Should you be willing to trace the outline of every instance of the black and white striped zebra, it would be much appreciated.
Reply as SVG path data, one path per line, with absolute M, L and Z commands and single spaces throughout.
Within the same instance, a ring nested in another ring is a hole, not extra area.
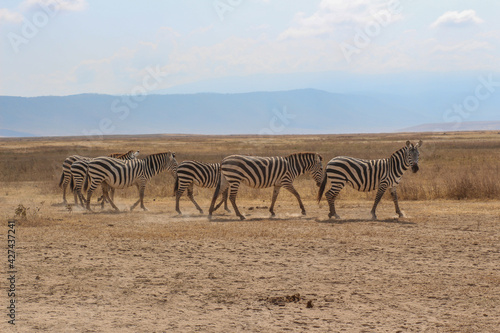
M 281 187 L 283 187 L 292 193 L 297 199 L 303 215 L 306 214 L 304 206 L 298 193 L 294 187 L 293 182 L 296 177 L 304 173 L 310 173 L 318 186 L 320 185 L 322 174 L 322 159 L 321 155 L 314 153 L 296 153 L 283 157 L 265 157 L 234 155 L 224 158 L 221 163 L 221 180 L 216 188 L 211 204 L 209 215 L 210 219 L 214 208 L 215 202 L 220 192 L 229 189 L 229 198 L 238 217 L 243 221 L 244 217 L 239 211 L 235 201 L 239 186 L 242 183 L 254 188 L 266 188 L 274 186 L 271 205 L 269 209 L 271 217 L 275 217 L 274 206 Z
M 71 185 L 73 174 L 72 176 L 71 167 L 74 163 L 79 161 L 86 162 L 90 161 L 93 158 L 77 155 L 71 155 L 64 160 L 62 168 L 63 170 L 60 179 L 59 185 L 63 190 L 63 203 L 67 205 L 66 194 L 66 190 L 68 186 L 73 187 Z M 74 192 L 74 201 L 76 205 L 78 202 L 77 198 L 78 196 L 76 192 Z M 122 153 L 115 153 L 108 156 L 113 157 L 119 156 L 124 154 Z
M 177 167 L 177 163 L 175 159 L 175 153 L 168 152 L 149 155 L 143 159 L 123 160 L 107 157 L 98 157 L 89 162 L 84 187 L 87 191 L 87 209 L 90 210 L 90 200 L 93 192 L 101 182 L 106 182 L 109 187 L 114 188 L 125 188 L 136 184 L 139 191 L 139 200 L 132 205 L 131 211 L 140 203 L 143 210 L 147 210 L 143 203 L 145 187 L 148 181 L 154 176 L 163 171 L 168 170 L 174 174 Z M 104 196 L 116 211 L 118 209 L 108 194 L 107 188 L 103 187 Z
M 90 157 L 86 157 L 78 155 L 71 155 L 65 159 L 62 166 L 63 170 L 60 179 L 59 185 L 63 190 L 63 203 L 67 205 L 66 194 L 66 190 L 68 186 L 71 182 L 72 178 L 71 168 L 72 164 L 76 162 L 77 161 L 88 160 L 92 159 Z M 76 205 L 78 201 L 77 196 L 77 195 L 78 194 L 74 193 L 74 200 Z
M 413 145 L 409 140 L 404 147 L 394 152 L 390 157 L 385 159 L 367 160 L 344 156 L 336 157 L 330 160 L 325 168 L 325 173 L 318 194 L 318 203 L 321 199 L 326 188 L 327 190 L 325 195 L 328 202 L 330 211 L 328 217 L 340 218 L 335 209 L 335 200 L 338 194 L 347 183 L 359 191 L 368 191 L 377 190 L 375 201 L 371 211 L 372 219 L 376 220 L 376 208 L 387 188 L 389 188 L 395 205 L 396 212 L 400 218 L 404 216 L 399 207 L 396 189 L 402 178 L 404 172 L 410 168 L 414 174 L 419 170 L 418 164 L 419 156 L 419 152 L 418 148 L 422 146 L 421 139 L 417 144 Z
M 85 200 L 82 193 L 82 188 L 85 177 L 86 176 L 89 162 L 93 160 L 93 158 L 87 158 L 76 161 L 72 164 L 70 169 L 72 176 L 70 184 L 70 187 L 80 200 L 81 205 L 84 206 L 84 202 Z M 116 158 L 122 160 L 128 160 L 135 159 L 140 152 L 131 150 L 124 154 L 116 153 L 112 154 L 107 157 Z M 106 200 L 103 195 L 99 201 L 102 200 L 101 207 L 103 207 Z M 114 190 L 115 189 L 111 188 L 111 200 L 114 196 Z M 101 186 L 107 186 L 104 181 Z
M 201 214 L 203 214 L 203 211 L 194 199 L 193 190 L 194 185 L 205 188 L 215 188 L 219 182 L 221 175 L 220 163 L 208 163 L 196 161 L 183 161 L 178 165 L 177 170 L 174 191 L 176 198 L 176 211 L 181 214 L 179 203 L 181 197 L 185 190 L 187 190 L 187 195 Z M 223 198 L 221 201 L 215 208 L 216 211 L 223 202 L 226 211 L 229 211 L 227 205 L 227 191 L 223 194 Z

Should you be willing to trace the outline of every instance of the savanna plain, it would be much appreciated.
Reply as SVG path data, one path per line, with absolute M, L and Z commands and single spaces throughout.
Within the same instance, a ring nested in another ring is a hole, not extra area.
M 16 326 L 7 323 L 7 275 L 1 277 L 1 332 L 398 332 L 499 332 L 500 319 L 500 132 L 464 132 L 460 133 L 419 133 L 294 136 L 113 136 L 100 139 L 72 138 L 0 139 L 0 182 L 2 273 L 7 267 L 7 220 L 16 219 Z M 369 159 L 387 157 L 408 141 L 423 140 L 418 173 L 406 173 L 398 190 L 400 205 L 406 217 L 397 218 L 389 193 L 384 196 L 377 210 L 378 220 L 372 222 L 370 211 L 376 193 L 361 193 L 345 187 L 336 204 L 341 220 L 329 220 L 326 200 L 316 203 L 317 186 L 307 174 L 294 181 L 306 207 L 307 215 L 302 216 L 295 198 L 283 189 L 278 198 L 275 218 L 270 218 L 268 210 L 273 189 L 251 189 L 242 185 L 237 199 L 240 209 L 247 219 L 241 222 L 232 212 L 217 211 L 210 222 L 206 216 L 214 189 L 195 188 L 195 197 L 205 212 L 201 215 L 185 196 L 181 199 L 182 216 L 176 214 L 173 194 L 174 178 L 167 172 L 154 177 L 146 189 L 145 202 L 148 211 L 128 209 L 138 198 L 136 187 L 116 191 L 115 202 L 121 210 L 117 213 L 107 205 L 102 211 L 93 195 L 91 212 L 74 205 L 72 193 L 67 194 L 69 205 L 62 204 L 62 191 L 58 186 L 64 159 L 73 154 L 93 157 L 139 149 L 142 157 L 152 153 L 174 151 L 178 162 L 192 159 L 216 163 L 229 154 L 282 155 L 304 151 L 321 153 L 324 164 L 334 156 L 345 155 Z

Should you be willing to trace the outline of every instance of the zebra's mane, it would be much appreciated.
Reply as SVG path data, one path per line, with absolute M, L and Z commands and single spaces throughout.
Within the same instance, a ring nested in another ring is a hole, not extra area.
M 114 153 L 109 155 L 109 157 L 117 158 L 119 159 L 124 157 L 131 156 L 134 152 L 135 151 L 131 150 L 125 153 Z
M 406 146 L 403 147 L 395 151 L 391 154 L 390 158 L 397 156 L 400 154 L 402 154 L 404 156 L 408 154 L 408 147 Z
M 299 157 L 302 156 L 314 156 L 318 154 L 311 152 L 300 152 L 298 153 L 293 153 L 286 156 L 286 158 L 294 157 L 295 156 Z
M 175 153 L 168 151 L 166 152 L 151 154 L 145 157 L 144 159 L 152 159 L 157 156 L 162 156 L 166 155 L 171 154 L 171 155 L 174 159 L 175 155 Z

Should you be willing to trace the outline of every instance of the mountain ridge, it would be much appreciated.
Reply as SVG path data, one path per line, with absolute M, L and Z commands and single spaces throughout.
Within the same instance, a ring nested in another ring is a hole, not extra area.
M 448 109 L 457 101 L 464 99 L 453 94 L 448 95 L 431 92 L 423 95 L 410 96 L 391 93 L 335 93 L 313 88 L 301 89 L 236 93 L 154 94 L 143 96 L 97 94 L 90 93 L 64 96 L 19 97 L 13 96 L 0 96 L 0 128 L 22 134 L 38 136 L 95 136 L 121 134 L 177 133 L 184 134 L 287 134 L 370 133 L 392 132 L 423 124 L 442 123 Z M 500 96 L 494 96 L 481 105 L 481 112 L 470 113 L 465 121 L 500 121 Z

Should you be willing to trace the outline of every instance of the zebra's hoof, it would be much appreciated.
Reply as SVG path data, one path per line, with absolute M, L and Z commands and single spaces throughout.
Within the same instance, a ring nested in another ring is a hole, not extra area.
M 270 218 L 274 218 L 276 216 L 274 212 L 271 212 Z
M 212 215 L 211 214 L 207 216 L 208 220 L 211 220 L 212 219 Z
M 203 211 L 203 210 L 200 209 L 199 212 L 201 214 L 205 213 Z
M 240 217 L 240 220 L 245 220 L 245 217 L 242 215 L 238 216 Z
M 306 211 L 304 209 L 301 213 L 303 213 L 301 214 L 305 216 L 306 215 Z

